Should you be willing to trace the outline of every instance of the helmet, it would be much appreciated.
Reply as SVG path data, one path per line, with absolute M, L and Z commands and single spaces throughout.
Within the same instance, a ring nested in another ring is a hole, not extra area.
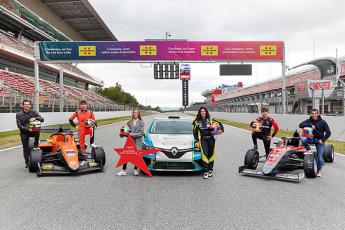
M 211 134 L 214 135 L 218 135 L 218 130 L 220 129 L 220 125 L 216 122 L 212 122 L 210 125 L 211 130 Z
M 305 137 L 310 138 L 314 138 L 314 134 L 313 129 L 309 127 L 305 127 L 304 129 L 303 127 L 303 134 L 301 134 Z
M 129 135 L 130 132 L 130 128 L 127 126 L 122 126 L 120 130 L 120 137 L 124 137 Z
M 85 125 L 88 129 L 89 128 L 95 125 L 95 121 L 91 119 L 89 119 L 85 121 Z
M 37 120 L 33 120 L 35 121 L 31 121 L 29 124 L 29 128 L 32 129 L 33 132 L 40 132 L 41 130 L 41 122 Z
M 252 122 L 252 131 L 255 132 L 261 132 L 262 130 L 262 125 L 259 121 L 255 120 L 253 121 Z

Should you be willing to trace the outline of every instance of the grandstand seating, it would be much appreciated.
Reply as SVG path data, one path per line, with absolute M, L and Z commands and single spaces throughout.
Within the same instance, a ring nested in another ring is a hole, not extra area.
M 21 39 L 17 39 L 12 36 L 1 31 L 0 32 L 0 44 L 5 44 L 5 45 L 17 50 L 18 51 L 31 56 L 34 56 L 34 43 L 31 41 L 23 37 L 21 41 Z M 70 64 L 56 64 L 59 66 L 74 73 L 84 76 L 88 78 L 93 78 L 81 70 L 74 66 Z
M 0 85 L 0 96 L 5 97 L 11 96 L 10 95 L 10 94 L 5 87 L 1 87 Z
M 34 81 L 32 77 L 0 69 L 0 103 L 0 107 L 5 105 L 9 101 L 15 101 L 19 98 L 32 98 L 35 92 Z M 73 108 L 78 107 L 78 102 L 82 99 L 87 100 L 93 107 L 104 108 L 110 108 L 112 109 L 121 107 L 114 102 L 94 92 L 66 85 L 64 85 L 64 103 Z M 32 56 L 34 55 L 34 43 L 30 40 L 24 38 L 24 37 L 17 39 L 11 34 L 0 30 L 0 45 L 2 44 L 13 49 L 17 52 Z M 58 104 L 60 93 L 60 85 L 57 83 L 40 79 L 40 103 L 49 105 L 54 104 L 54 106 Z M 70 64 L 57 64 L 67 70 L 85 77 L 90 79 L 91 77 L 76 67 Z M 6 97 L 15 97 L 15 100 L 5 100 Z
M 34 78 L 14 73 L 2 70 L 0 70 L 0 80 L 3 86 L 0 86 L 0 96 L 6 97 L 9 96 L 9 92 L 5 87 L 9 88 L 19 96 L 28 97 L 33 97 L 35 88 L 34 85 Z M 64 101 L 72 105 L 77 106 L 78 102 L 82 99 L 87 100 L 92 106 L 96 105 L 99 107 L 105 107 L 110 106 L 115 104 L 114 102 L 92 91 L 83 90 L 81 89 L 65 85 L 63 91 L 64 89 L 64 96 L 66 97 Z M 57 83 L 44 80 L 40 79 L 40 95 L 47 104 L 52 100 L 57 100 L 59 97 L 60 89 L 60 85 Z
M 4 44 L 10 47 L 26 54 L 33 56 L 34 54 L 33 42 L 32 45 L 28 45 L 27 43 L 22 43 L 18 40 L 16 38 L 12 37 L 9 35 L 2 33 L 0 33 L 0 43 Z

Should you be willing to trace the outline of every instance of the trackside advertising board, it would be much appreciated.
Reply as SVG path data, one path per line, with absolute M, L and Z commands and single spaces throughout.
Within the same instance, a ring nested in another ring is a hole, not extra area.
M 120 42 L 86 41 L 64 42 L 42 41 L 37 43 L 36 50 L 36 54 L 39 54 L 38 61 L 64 62 L 99 62 L 106 61 L 110 62 L 143 61 L 230 61 L 234 60 L 245 61 L 274 61 L 279 62 L 283 60 L 283 55 L 284 43 L 280 41 L 187 41 L 130 41 Z
M 191 69 L 189 64 L 180 64 L 180 80 L 190 80 L 191 78 Z

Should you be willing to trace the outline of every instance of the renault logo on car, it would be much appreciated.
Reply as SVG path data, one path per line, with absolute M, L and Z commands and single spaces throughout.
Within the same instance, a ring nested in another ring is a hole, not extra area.
M 176 157 L 178 152 L 177 148 L 172 148 L 172 150 L 171 151 L 173 156 Z

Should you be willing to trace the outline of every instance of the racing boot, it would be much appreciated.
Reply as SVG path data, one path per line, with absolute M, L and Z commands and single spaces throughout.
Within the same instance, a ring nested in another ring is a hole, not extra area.
M 204 179 L 208 179 L 209 175 L 208 172 L 205 172 L 203 176 Z
M 256 145 L 254 145 L 253 149 L 257 151 L 258 150 L 258 146 Z

